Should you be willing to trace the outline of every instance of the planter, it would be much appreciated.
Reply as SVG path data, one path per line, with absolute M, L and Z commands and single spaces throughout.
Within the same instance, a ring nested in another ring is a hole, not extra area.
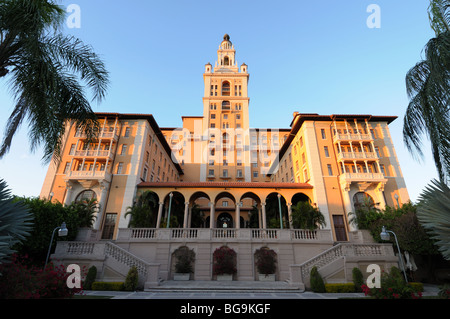
M 276 277 L 275 274 L 266 274 L 268 275 L 262 274 L 257 275 L 259 276 L 259 281 L 275 281 Z
M 189 281 L 190 279 L 190 273 L 174 273 L 174 280 L 177 281 Z
M 217 281 L 232 281 L 233 279 L 233 275 L 231 274 L 224 274 L 222 275 L 217 275 Z

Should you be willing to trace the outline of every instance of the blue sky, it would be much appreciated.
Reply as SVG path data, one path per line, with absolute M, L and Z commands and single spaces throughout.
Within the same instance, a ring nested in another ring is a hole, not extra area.
M 181 116 L 202 115 L 203 73 L 205 63 L 216 61 L 216 51 L 225 33 L 229 34 L 237 52 L 238 64 L 245 63 L 249 66 L 250 127 L 273 128 L 288 128 L 294 111 L 306 113 L 394 115 L 400 117 L 389 127 L 411 198 L 414 202 L 423 188 L 437 174 L 429 151 L 429 142 L 425 143 L 426 159 L 420 163 L 414 160 L 404 146 L 402 138 L 403 117 L 408 103 L 405 86 L 405 74 L 421 59 L 424 46 L 434 34 L 429 25 L 426 0 L 364 0 L 280 1 L 249 0 L 209 1 L 89 0 L 63 0 L 61 5 L 77 4 L 81 10 L 81 28 L 65 28 L 64 32 L 76 36 L 92 46 L 104 60 L 111 77 L 111 85 L 106 98 L 100 105 L 92 104 L 94 111 L 109 112 L 152 113 L 160 126 L 181 127 Z M 47 170 L 41 159 L 41 149 L 31 154 L 27 138 L 28 126 L 24 123 L 8 155 L 0 161 L 0 178 L 4 178 L 15 195 L 38 196 Z M 6 82 L 3 78 L 0 82 L 0 140 L 3 133 L 6 120 L 14 106 Z M 369 4 L 377 4 L 381 10 L 381 28 L 371 30 L 366 22 L 371 13 L 367 12 Z

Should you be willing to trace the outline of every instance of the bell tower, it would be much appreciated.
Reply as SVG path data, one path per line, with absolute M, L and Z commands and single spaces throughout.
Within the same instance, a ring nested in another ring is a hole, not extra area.
M 244 164 L 244 150 L 245 136 L 249 130 L 249 108 L 248 85 L 249 77 L 247 64 L 238 65 L 236 58 L 236 51 L 229 35 L 225 34 L 217 52 L 217 60 L 213 68 L 210 63 L 205 65 L 204 82 L 204 95 L 203 100 L 204 112 L 203 131 L 210 131 L 209 144 L 216 146 L 214 152 L 209 152 L 208 164 L 214 163 L 214 167 L 209 166 L 206 172 L 208 178 L 214 170 L 214 181 L 235 181 L 239 180 L 246 181 L 251 179 Z

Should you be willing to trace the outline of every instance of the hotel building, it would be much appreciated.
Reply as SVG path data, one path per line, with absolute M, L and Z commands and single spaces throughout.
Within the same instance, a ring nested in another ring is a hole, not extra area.
M 139 265 L 145 287 L 156 286 L 160 281 L 173 279 L 174 251 L 185 246 L 196 252 L 195 270 L 190 279 L 215 280 L 212 270 L 212 251 L 226 244 L 238 252 L 236 280 L 257 280 L 254 259 L 255 248 L 268 247 L 277 251 L 278 262 L 277 279 L 303 285 L 313 264 L 330 250 L 336 256 L 346 256 L 346 266 L 336 261 L 323 265 L 321 271 L 329 283 L 351 280 L 351 267 L 363 265 L 375 260 L 387 266 L 396 262 L 391 246 L 376 244 L 349 223 L 348 213 L 353 211 L 367 199 L 379 208 L 399 205 L 410 201 L 388 127 L 397 117 L 359 114 L 338 114 L 324 115 L 294 112 L 288 127 L 279 129 L 251 128 L 249 124 L 248 65 L 236 63 L 236 50 L 226 34 L 218 49 L 215 65 L 205 64 L 204 75 L 203 116 L 182 116 L 182 127 L 159 127 L 152 114 L 97 113 L 101 129 L 94 141 L 73 126 L 66 130 L 61 161 L 51 163 L 41 191 L 41 197 L 68 204 L 83 199 L 97 199 L 99 208 L 94 225 L 86 237 L 71 243 L 60 243 L 53 257 L 68 262 L 83 262 L 87 265 L 96 264 L 102 269 L 99 276 L 105 280 L 117 280 L 130 265 Z M 326 225 L 317 231 L 295 230 L 291 221 L 292 209 L 299 201 L 307 201 L 319 209 L 325 218 Z M 140 195 L 149 190 L 157 201 L 152 228 L 130 228 L 130 215 L 126 213 Z M 119 261 L 107 264 L 105 256 L 129 261 L 120 267 Z M 350 257 L 345 247 L 352 247 Z

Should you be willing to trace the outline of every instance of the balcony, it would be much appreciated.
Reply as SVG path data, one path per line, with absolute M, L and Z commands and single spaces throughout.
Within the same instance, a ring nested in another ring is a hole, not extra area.
M 114 133 L 113 131 L 111 132 L 108 130 L 101 130 L 98 135 L 97 138 L 100 139 L 110 139 L 112 138 L 117 141 L 118 139 L 117 129 Z M 87 138 L 87 134 L 83 132 L 79 131 L 78 131 L 75 133 L 75 137 L 82 138 Z
M 345 133 L 347 134 L 340 133 L 336 133 L 333 138 L 334 143 L 346 141 L 373 141 L 373 138 L 371 134 L 357 134 Z
M 109 157 L 111 160 L 113 157 L 113 152 L 109 150 L 78 150 L 69 155 L 76 157 L 93 157 L 91 158 L 98 157 Z
M 69 180 L 101 180 L 103 179 L 109 181 L 111 180 L 111 173 L 104 171 L 71 171 L 67 173 L 66 174 L 66 179 Z
M 353 182 L 365 182 L 374 183 L 383 182 L 387 182 L 387 180 L 382 173 L 344 173 L 339 176 L 340 182 L 350 183 Z
M 340 152 L 342 153 L 338 153 L 337 157 L 339 161 L 352 160 L 375 160 L 379 159 L 377 153 L 373 152 Z

